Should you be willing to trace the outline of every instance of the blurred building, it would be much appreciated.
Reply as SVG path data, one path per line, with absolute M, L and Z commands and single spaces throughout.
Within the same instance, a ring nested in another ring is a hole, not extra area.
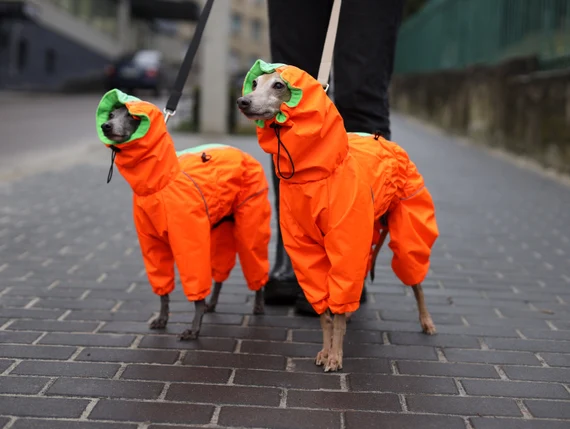
M 188 39 L 182 36 L 171 20 L 194 22 L 200 13 L 197 2 L 185 0 L 0 0 L 0 89 L 58 89 L 71 80 L 84 79 L 101 74 L 106 63 L 126 52 L 144 48 L 159 49 L 167 61 L 179 64 L 184 54 Z

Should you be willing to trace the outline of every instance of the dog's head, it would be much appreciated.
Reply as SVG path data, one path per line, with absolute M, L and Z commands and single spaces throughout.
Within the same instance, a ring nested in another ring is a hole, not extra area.
M 121 106 L 116 108 L 109 113 L 107 121 L 102 124 L 101 128 L 105 137 L 114 142 L 121 143 L 129 140 L 139 127 L 140 123 L 140 119 L 135 117 L 130 114 L 126 106 Z
M 291 91 L 287 85 L 276 71 L 270 74 L 263 74 L 252 81 L 252 92 L 237 99 L 237 103 L 240 110 L 248 119 L 257 120 L 269 120 L 276 116 L 280 111 L 282 103 L 287 102 L 291 99 Z

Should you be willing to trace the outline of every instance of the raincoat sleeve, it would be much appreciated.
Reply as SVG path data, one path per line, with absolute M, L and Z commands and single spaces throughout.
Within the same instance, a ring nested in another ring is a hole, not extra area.
M 236 241 L 234 235 L 234 226 L 233 222 L 224 222 L 212 230 L 210 236 L 212 277 L 215 282 L 224 282 L 229 276 L 235 265 L 236 259 Z
M 268 248 L 271 232 L 270 220 L 271 216 L 271 206 L 268 197 L 268 188 L 267 187 L 247 197 L 244 201 L 239 204 L 234 213 L 235 223 L 234 231 L 237 250 L 244 275 L 249 289 L 256 291 L 262 288 L 268 281 L 269 264 L 268 257 Z
M 332 313 L 343 313 L 356 311 L 359 307 L 361 295 L 365 280 L 367 264 L 373 237 L 374 209 L 371 190 L 356 173 L 353 178 L 344 176 L 341 180 L 336 180 L 331 183 L 329 205 L 329 229 L 324 237 L 324 244 L 331 266 L 327 278 L 329 293 L 329 307 Z
M 160 238 L 152 223 L 145 212 L 134 203 L 134 221 L 148 278 L 154 293 L 161 296 L 171 293 L 175 287 L 174 262 L 174 258 L 168 242 L 165 238 Z

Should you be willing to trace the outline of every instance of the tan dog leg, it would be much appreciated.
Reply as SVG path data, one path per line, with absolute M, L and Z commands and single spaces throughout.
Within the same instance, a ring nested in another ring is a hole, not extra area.
M 417 302 L 418 309 L 420 322 L 423 332 L 429 335 L 432 335 L 436 333 L 436 328 L 434 324 L 430 314 L 427 308 L 425 303 L 423 290 L 421 284 L 417 284 L 412 286 L 415 298 Z
M 321 366 L 325 364 L 328 360 L 328 358 L 332 344 L 333 328 L 333 322 L 330 316 L 329 310 L 327 310 L 320 315 L 320 322 L 322 330 L 323 338 L 323 347 L 321 351 L 317 354 L 315 361 L 316 365 Z
M 325 372 L 334 371 L 342 370 L 343 348 L 343 343 L 346 330 L 346 314 L 335 314 L 333 320 L 333 326 L 332 345 L 328 360 L 324 370 Z

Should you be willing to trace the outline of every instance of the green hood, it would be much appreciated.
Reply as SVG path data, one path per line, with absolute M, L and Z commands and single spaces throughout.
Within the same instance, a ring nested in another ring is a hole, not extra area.
M 142 102 L 139 98 L 127 94 L 117 89 L 113 89 L 104 94 L 97 108 L 96 115 L 96 119 L 97 133 L 100 140 L 106 145 L 114 145 L 127 143 L 145 136 L 150 128 L 151 124 L 150 118 L 145 113 L 137 112 L 136 116 L 140 118 L 141 122 L 136 132 L 132 135 L 130 139 L 124 142 L 118 143 L 107 138 L 102 131 L 101 127 L 108 119 L 110 113 L 116 108 L 126 105 L 130 113 L 129 104 L 130 103 Z

